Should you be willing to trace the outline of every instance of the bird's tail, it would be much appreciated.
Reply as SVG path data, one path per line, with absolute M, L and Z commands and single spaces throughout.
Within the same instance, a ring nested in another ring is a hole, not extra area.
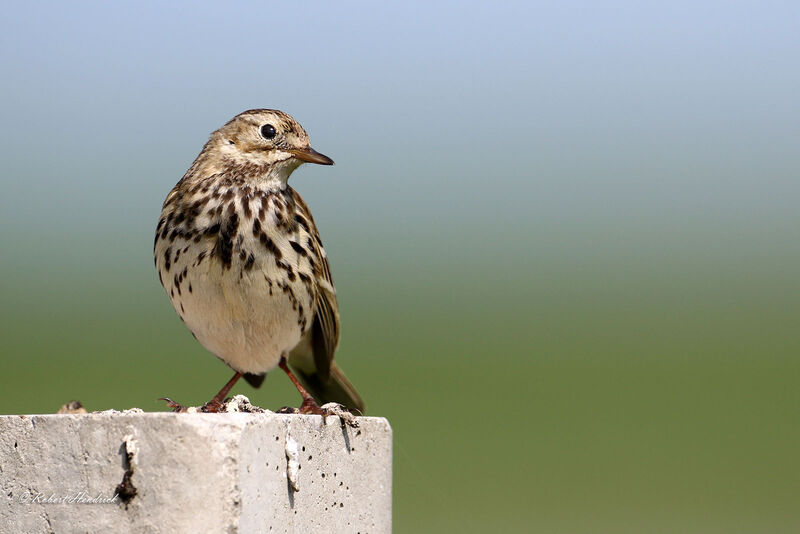
M 308 374 L 297 368 L 296 373 L 299 379 L 317 401 L 321 404 L 329 402 L 335 402 L 341 404 L 350 409 L 358 411 L 362 416 L 365 412 L 365 406 L 363 401 L 353 386 L 335 362 L 331 362 L 330 375 L 328 379 L 324 380 L 319 373 L 312 373 Z

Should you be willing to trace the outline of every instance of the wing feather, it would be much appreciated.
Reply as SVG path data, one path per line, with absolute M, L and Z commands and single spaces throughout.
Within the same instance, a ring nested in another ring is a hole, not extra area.
M 329 264 L 328 260 L 310 210 L 302 198 L 296 191 L 292 190 L 297 212 L 308 222 L 309 232 L 312 237 L 310 241 L 311 249 L 311 256 L 315 258 L 313 282 L 315 286 L 315 312 L 311 344 L 317 371 L 323 380 L 328 380 L 335 352 L 338 346 L 340 334 L 340 324 L 337 299 Z

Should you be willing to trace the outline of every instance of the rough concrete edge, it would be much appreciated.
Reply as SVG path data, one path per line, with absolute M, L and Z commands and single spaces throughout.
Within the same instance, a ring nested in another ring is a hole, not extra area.
M 256 412 L 237 412 L 215 413 L 175 413 L 167 411 L 147 412 L 136 408 L 122 411 L 110 410 L 97 412 L 64 414 L 52 413 L 12 414 L 0 414 L 0 418 L 27 418 L 50 417 L 56 418 L 60 417 L 76 419 L 94 417 L 104 417 L 139 416 L 150 417 L 154 416 L 171 417 L 215 417 L 246 418 L 250 417 L 257 418 L 265 418 L 274 417 L 290 421 L 301 419 L 323 417 L 318 415 L 298 414 L 285 414 L 266 411 L 262 413 Z M 356 420 L 383 420 L 392 429 L 387 418 L 380 416 L 357 416 Z M 328 419 L 338 417 L 331 415 Z

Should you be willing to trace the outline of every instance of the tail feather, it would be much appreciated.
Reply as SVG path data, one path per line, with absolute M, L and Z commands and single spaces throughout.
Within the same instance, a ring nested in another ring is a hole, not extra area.
M 322 404 L 329 402 L 335 402 L 341 404 L 350 409 L 355 409 L 361 414 L 365 414 L 365 406 L 363 401 L 353 386 L 338 366 L 333 362 L 330 368 L 330 377 L 325 381 L 318 373 L 306 373 L 299 369 L 295 370 L 300 380 L 316 400 Z

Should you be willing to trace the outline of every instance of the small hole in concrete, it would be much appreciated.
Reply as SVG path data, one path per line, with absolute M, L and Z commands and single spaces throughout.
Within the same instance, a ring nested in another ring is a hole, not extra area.
M 309 461 L 312 460 L 312 455 L 309 455 L 308 458 Z
M 302 451 L 304 452 L 306 451 L 306 447 L 304 446 L 302 446 Z
M 339 503 L 339 507 L 342 508 L 343 508 L 343 503 Z
M 322 472 L 321 477 L 324 478 L 326 477 L 325 473 L 323 473 Z

